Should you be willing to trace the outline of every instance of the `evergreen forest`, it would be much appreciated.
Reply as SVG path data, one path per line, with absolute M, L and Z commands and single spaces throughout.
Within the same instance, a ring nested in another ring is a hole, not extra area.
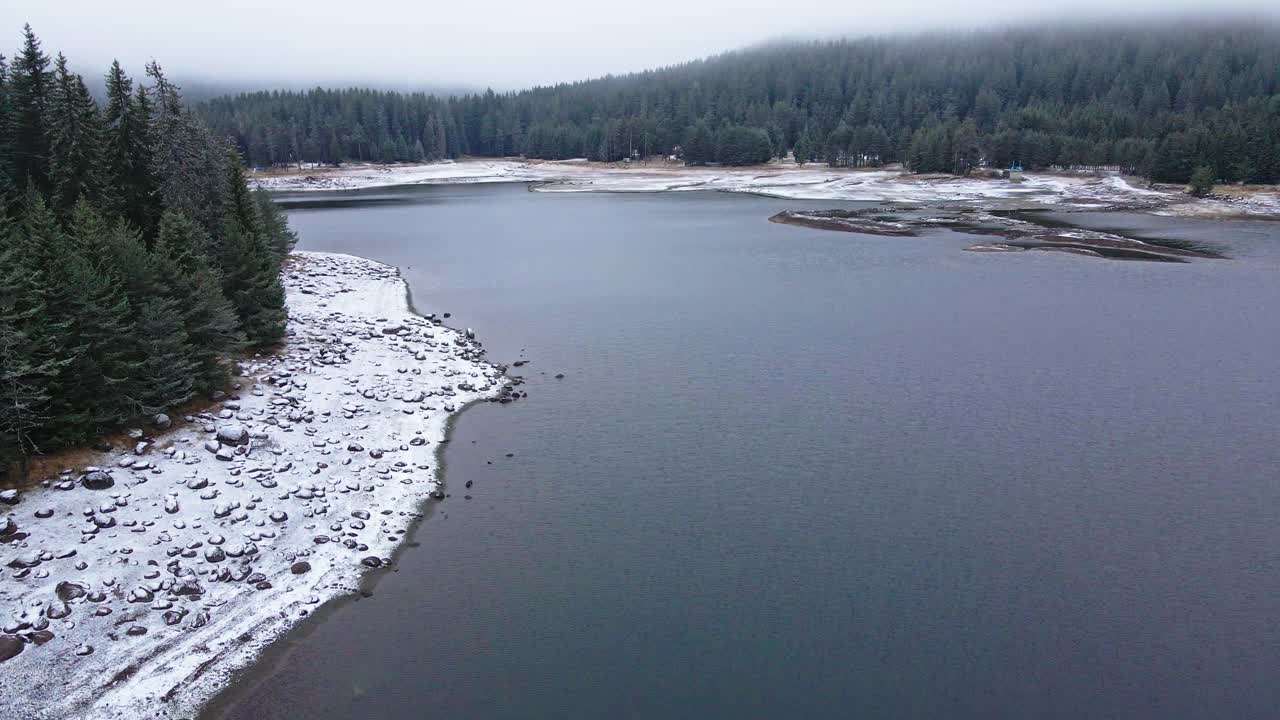
M 271 344 L 283 338 L 287 310 L 278 272 L 295 239 L 266 193 L 248 190 L 240 153 L 184 106 L 179 90 L 154 62 L 147 67 L 145 81 L 134 81 L 116 63 L 107 71 L 105 101 L 99 102 L 61 54 L 51 58 L 28 26 L 13 57 L 0 56 L 0 472 L 23 472 L 31 455 L 83 443 L 129 420 L 158 414 L 226 386 L 235 352 Z
M 1111 167 L 1165 182 L 1186 182 L 1197 167 L 1208 167 L 1221 182 L 1276 183 L 1280 178 L 1280 27 L 1227 21 L 1195 26 L 1170 21 L 1163 24 L 1021 29 L 780 44 L 752 48 L 662 69 L 513 92 L 440 97 L 360 89 L 248 93 L 205 101 L 197 111 L 218 134 L 230 137 L 250 164 L 257 167 L 295 163 L 415 162 L 470 156 L 608 160 L 676 154 L 686 163 L 755 164 L 792 153 L 798 161 L 857 167 L 901 163 L 913 171 L 964 174 L 980 163 L 994 168 L 1019 164 L 1030 169 Z

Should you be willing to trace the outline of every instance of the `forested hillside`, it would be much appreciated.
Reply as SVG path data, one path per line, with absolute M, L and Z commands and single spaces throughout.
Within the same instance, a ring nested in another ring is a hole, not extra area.
M 179 91 L 154 63 L 148 69 L 149 84 L 136 84 L 115 64 L 107 75 L 108 99 L 101 108 L 61 55 L 51 60 L 28 27 L 22 47 L 9 61 L 0 56 L 0 474 L 32 454 L 79 443 L 130 418 L 157 413 L 226 385 L 229 354 L 244 347 L 271 343 L 282 338 L 286 316 L 278 268 L 295 240 L 266 193 L 251 193 L 245 183 L 239 154 L 182 106 Z
M 462 155 L 618 160 L 630 153 L 669 154 L 679 145 L 687 162 L 753 163 L 794 150 L 798 158 L 842 165 L 873 165 L 901 161 L 917 171 L 964 172 L 981 160 L 993 166 L 1117 166 L 1164 181 L 1187 181 L 1194 166 L 1209 165 L 1222 181 L 1276 182 L 1280 173 L 1280 33 L 1276 27 L 1237 24 L 1193 27 L 1186 24 L 1149 27 L 1027 29 L 1002 32 L 852 40 L 761 47 L 659 70 L 505 94 L 486 93 L 447 99 L 360 90 L 248 94 L 206 102 L 198 110 L 217 132 L 230 135 L 253 166 L 302 161 L 417 161 Z

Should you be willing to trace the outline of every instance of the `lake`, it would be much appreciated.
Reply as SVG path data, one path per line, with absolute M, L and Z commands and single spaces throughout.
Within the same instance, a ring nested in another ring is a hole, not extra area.
M 1203 243 L 1230 258 L 1178 264 L 1105 260 L 1036 252 L 991 256 L 961 250 L 983 239 L 939 229 L 918 237 L 873 237 L 768 223 L 778 210 L 843 206 L 716 193 L 551 195 L 513 184 L 406 188 L 283 196 L 303 249 L 358 254 L 401 267 L 421 312 L 451 312 L 454 327 L 475 327 L 495 363 L 523 359 L 528 400 L 476 406 L 460 416 L 445 454 L 450 497 L 434 509 L 370 597 L 337 605 L 304 626 L 222 704 L 234 720 L 374 718 L 950 718 L 1271 718 L 1280 713 L 1280 223 L 1178 219 L 1119 213 L 1054 214 L 1078 224 Z

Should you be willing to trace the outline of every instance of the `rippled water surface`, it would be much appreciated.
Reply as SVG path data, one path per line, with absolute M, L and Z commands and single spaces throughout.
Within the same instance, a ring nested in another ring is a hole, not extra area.
M 1280 223 L 1164 219 L 1134 214 L 1057 215 L 1081 224 L 1209 245 L 1232 259 L 1175 264 L 1114 261 L 1033 252 L 995 256 L 961 252 L 976 238 L 941 230 L 917 238 L 869 237 L 768 223 L 777 210 L 834 205 L 705 193 L 651 195 L 545 194 L 514 185 L 416 188 L 285 198 L 305 249 L 350 252 L 402 267 L 421 312 L 453 312 L 452 324 L 476 328 L 495 362 L 526 358 L 527 401 L 474 407 L 461 417 L 446 455 L 450 492 L 370 598 L 341 605 L 299 633 L 231 699 L 229 716 L 238 720 L 373 718 L 949 718 L 1272 718 L 1280 710 Z

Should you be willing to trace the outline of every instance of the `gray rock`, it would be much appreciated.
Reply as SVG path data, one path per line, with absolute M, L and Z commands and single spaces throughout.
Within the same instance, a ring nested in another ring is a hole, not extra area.
M 81 485 L 87 489 L 97 490 L 110 489 L 114 484 L 114 480 L 107 472 L 100 470 L 93 470 L 84 474 L 80 479 Z
M 309 563 L 305 561 L 300 561 L 293 564 L 290 569 L 292 573 L 296 575 L 305 573 L 311 570 L 311 567 Z
M 249 434 L 242 424 L 236 423 L 228 423 L 218 427 L 216 433 L 217 440 L 224 445 L 235 446 L 243 445 L 249 443 Z
M 221 461 L 229 461 L 235 458 L 235 452 L 232 447 L 222 446 L 215 453 L 216 458 Z
M 179 596 L 200 596 L 204 594 L 204 589 L 199 582 L 193 579 L 187 579 L 180 582 L 171 590 L 172 594 Z
M 87 588 L 79 583 L 66 581 L 58 583 L 55 589 L 55 593 L 59 599 L 65 602 L 70 602 L 85 596 L 87 593 Z
M 0 634 L 0 662 L 8 660 L 16 656 L 22 652 L 25 646 L 24 642 L 20 636 L 7 634 Z
M 169 428 L 172 424 L 171 418 L 167 415 L 163 413 L 155 415 L 152 419 L 153 426 L 161 430 Z
M 10 518 L 6 517 L 0 519 L 0 537 L 4 537 L 16 533 L 17 529 L 16 523 Z
M 19 500 L 19 492 L 15 489 L 10 489 L 6 490 L 0 491 L 0 503 L 11 505 L 17 504 Z

